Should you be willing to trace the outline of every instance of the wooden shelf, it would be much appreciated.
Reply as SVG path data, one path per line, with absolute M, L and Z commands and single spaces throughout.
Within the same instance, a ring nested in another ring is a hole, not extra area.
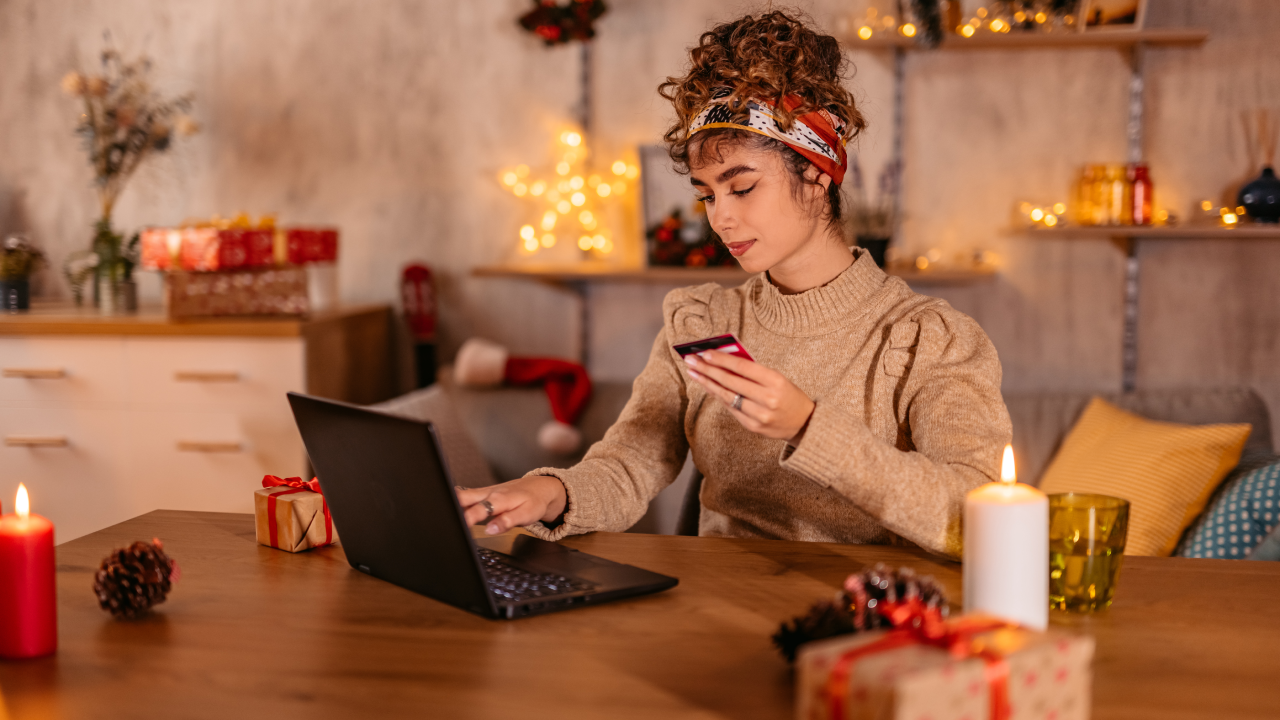
M 1070 239 L 1179 240 L 1280 240 L 1280 225 L 1266 224 L 1242 224 L 1231 228 L 1213 225 L 1143 226 L 1070 226 L 1052 229 L 1024 229 L 1015 232 L 1028 237 Z
M 711 282 L 739 284 L 749 278 L 749 274 L 735 267 L 690 268 L 678 267 L 647 267 L 635 268 L 619 267 L 602 263 L 585 263 L 566 265 L 537 264 L 481 266 L 473 269 L 472 274 L 479 277 L 519 278 L 557 283 L 590 282 L 636 283 L 643 284 L 697 284 Z
M 175 320 L 168 317 L 161 306 L 144 306 L 135 314 L 101 315 L 96 308 L 57 303 L 35 303 L 29 311 L 0 314 L 0 336 L 57 335 L 202 336 L 233 337 L 303 337 L 312 328 L 331 322 L 388 313 L 386 305 L 352 305 L 303 317 L 268 316 L 260 317 L 218 317 Z
M 1065 49 L 1105 47 L 1130 48 L 1138 45 L 1155 46 L 1193 46 L 1202 44 L 1209 36 L 1208 30 L 1197 28 L 1164 28 L 1135 31 L 1119 30 L 1101 30 L 1085 32 L 1068 32 L 1053 34 L 1030 32 L 1013 32 L 1002 34 L 980 33 L 969 39 L 948 34 L 935 50 L 1018 49 Z M 929 50 L 919 45 L 916 39 L 882 31 L 870 39 L 864 40 L 856 36 L 845 38 L 845 48 L 855 50 L 883 50 L 888 49 Z
M 932 266 L 924 270 L 917 269 L 913 264 L 891 264 L 885 271 L 890 275 L 896 276 L 913 285 L 950 286 L 964 286 L 992 280 L 997 274 L 997 267 L 990 265 L 965 267 L 947 266 Z
M 477 277 L 529 279 L 558 284 L 598 282 L 630 283 L 664 285 L 690 285 L 711 282 L 736 285 L 746 281 L 751 275 L 737 268 L 724 267 L 704 268 L 663 267 L 623 268 L 602 264 L 583 263 L 575 265 L 510 265 L 482 266 L 473 269 L 472 274 Z M 968 268 L 940 267 L 936 269 L 917 270 L 913 267 L 892 266 L 886 271 L 912 284 L 929 285 L 965 285 L 992 279 L 996 273 L 995 267 L 987 266 Z

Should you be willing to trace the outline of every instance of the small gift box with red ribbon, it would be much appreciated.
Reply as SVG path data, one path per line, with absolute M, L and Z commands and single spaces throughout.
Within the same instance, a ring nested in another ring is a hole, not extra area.
M 797 656 L 797 720 L 1025 720 L 1029 719 L 1086 720 L 1090 714 L 1091 664 L 1094 651 L 1094 639 L 1055 632 L 1037 632 L 986 615 L 966 615 L 946 621 L 938 611 L 915 600 L 882 603 L 876 610 L 889 619 L 894 629 L 844 636 L 803 644 Z
M 299 552 L 338 543 L 338 537 L 327 504 L 317 480 L 305 481 L 297 477 L 283 479 L 267 474 L 262 481 L 263 488 L 255 492 L 256 537 L 259 544 L 291 552 Z

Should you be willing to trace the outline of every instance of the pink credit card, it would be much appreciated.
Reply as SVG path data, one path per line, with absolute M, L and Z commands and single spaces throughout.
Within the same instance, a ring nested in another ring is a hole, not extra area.
M 733 334 L 726 334 L 690 342 L 674 345 L 673 349 L 682 357 L 711 350 L 718 350 L 751 361 L 755 361 L 742 344 Z

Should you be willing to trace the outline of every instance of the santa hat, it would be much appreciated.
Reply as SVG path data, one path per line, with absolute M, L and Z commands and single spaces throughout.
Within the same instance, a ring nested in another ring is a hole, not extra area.
M 543 384 L 555 419 L 541 426 L 537 435 L 538 444 L 546 450 L 560 454 L 571 454 L 581 447 L 582 434 L 574 425 L 589 401 L 591 393 L 591 381 L 583 365 L 563 360 L 548 358 L 513 358 L 505 347 L 479 338 L 472 338 L 463 343 L 455 360 L 454 379 L 460 386 L 475 387 L 493 387 L 504 383 L 511 386 L 525 386 Z

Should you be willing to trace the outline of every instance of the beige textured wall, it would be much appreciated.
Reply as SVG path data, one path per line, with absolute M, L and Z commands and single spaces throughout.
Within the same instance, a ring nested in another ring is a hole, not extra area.
M 573 354 L 578 338 L 576 300 L 567 293 L 532 283 L 469 278 L 470 267 L 508 259 L 523 211 L 494 181 L 500 167 L 545 156 L 552 133 L 573 116 L 578 68 L 576 49 L 546 49 L 513 24 L 528 0 L 445 1 L 265 0 L 0 0 L 0 231 L 26 230 L 51 250 L 56 262 L 87 241 L 94 206 L 88 170 L 71 130 L 77 107 L 58 93 L 57 81 L 69 68 L 90 66 L 107 28 L 121 49 L 153 55 L 159 84 L 169 91 L 195 90 L 204 133 L 142 169 L 117 212 L 121 228 L 234 211 L 277 212 L 287 221 L 338 223 L 345 236 L 339 279 L 348 301 L 390 301 L 401 263 L 421 257 L 441 270 L 445 354 L 471 334 L 493 336 L 521 353 Z M 1123 160 L 1128 65 L 1120 51 L 1102 50 L 913 54 L 908 58 L 905 223 L 902 244 L 908 251 L 994 249 L 1005 259 L 1000 279 L 984 286 L 923 290 L 943 296 L 982 322 L 1001 352 L 1007 388 L 1117 389 L 1119 385 L 1123 256 L 1107 242 L 1031 241 L 1006 232 L 1014 201 L 1065 199 L 1078 164 Z M 1280 105 L 1280 4 L 1270 0 L 1151 0 L 1150 24 L 1207 26 L 1214 35 L 1201 49 L 1156 50 L 1149 55 L 1147 149 L 1160 200 L 1181 215 L 1202 197 L 1220 198 L 1248 175 L 1237 115 L 1242 108 Z M 1280 268 L 1280 243 L 1180 242 L 1144 246 L 1140 385 L 1254 384 L 1280 412 L 1280 310 L 1270 280 Z M 653 87 L 684 63 L 684 50 L 709 23 L 756 5 L 708 0 L 611 0 L 596 53 L 598 149 L 607 157 L 656 140 L 669 116 Z M 593 289 L 593 369 L 600 378 L 627 379 L 639 369 L 656 328 L 662 288 L 614 286 Z M 855 84 L 872 124 L 858 147 L 872 177 L 889 153 L 892 79 L 888 56 L 858 52 Z M 824 0 L 798 3 L 830 30 L 865 3 Z M 47 273 L 41 288 L 47 297 L 67 296 L 57 273 Z

